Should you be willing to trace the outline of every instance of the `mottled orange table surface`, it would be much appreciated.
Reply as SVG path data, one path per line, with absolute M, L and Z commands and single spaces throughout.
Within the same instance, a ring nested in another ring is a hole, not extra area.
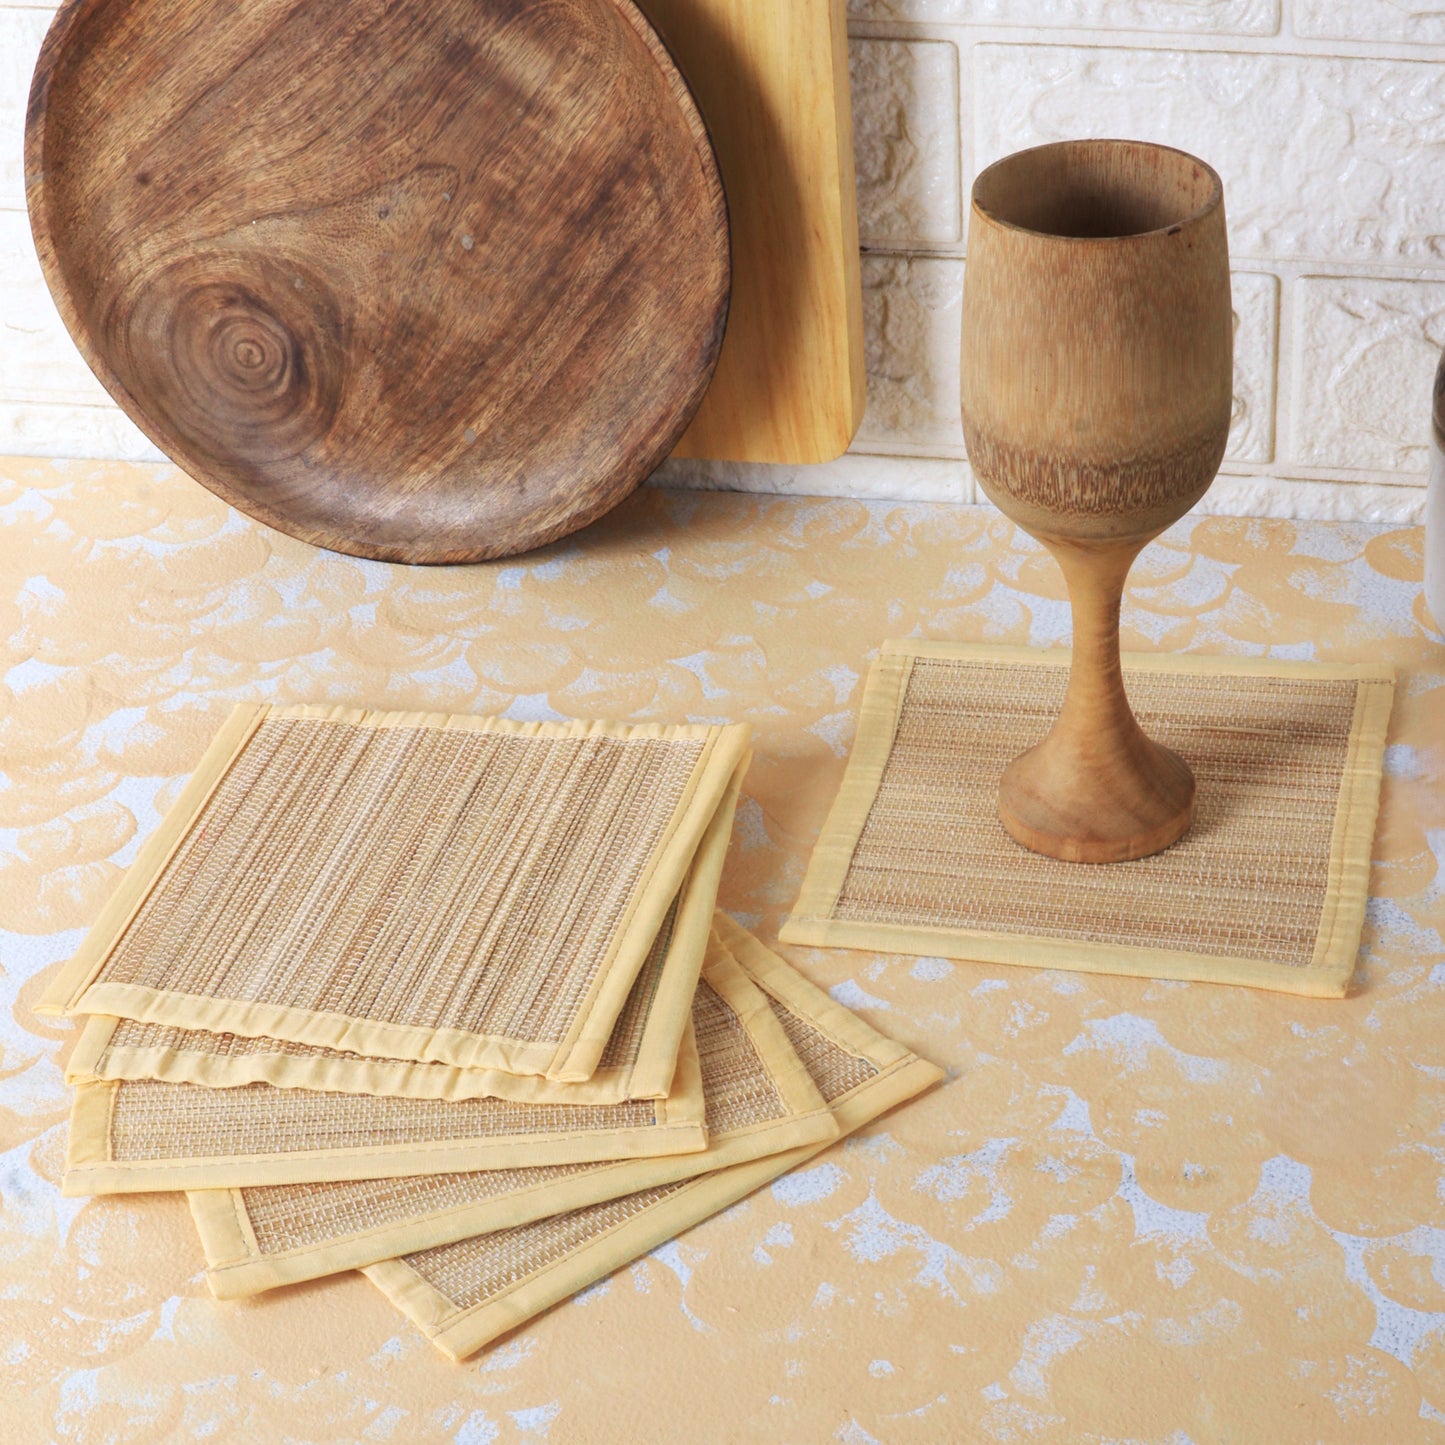
M 1126 647 L 1391 661 L 1400 671 L 1368 920 L 1353 993 L 1345 1001 L 840 951 L 782 950 L 843 1002 L 950 1071 L 948 1084 L 460 1366 L 450 1365 L 358 1275 L 235 1304 L 210 1299 L 185 1203 L 174 1196 L 65 1201 L 58 1192 L 68 1101 L 58 1062 L 69 1028 L 36 1019 L 29 1006 L 78 941 L 233 703 L 255 699 L 548 717 L 752 722 L 756 751 L 722 888 L 722 903 L 773 943 L 841 774 L 867 663 L 884 638 L 911 636 L 1058 645 L 1069 630 L 1059 575 L 1037 547 L 990 509 L 645 491 L 591 531 L 524 560 L 463 569 L 413 570 L 319 553 L 249 522 L 169 467 L 0 461 L 0 633 L 5 653 L 0 705 L 0 1437 L 7 1441 L 572 1441 L 1003 1442 L 1445 1442 L 1445 649 L 1420 604 L 1421 534 L 1356 525 L 1193 518 L 1146 551 L 1125 604 Z

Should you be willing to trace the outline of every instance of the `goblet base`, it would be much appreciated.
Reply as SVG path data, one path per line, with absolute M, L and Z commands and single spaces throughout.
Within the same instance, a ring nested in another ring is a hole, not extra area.
M 1068 734 L 1053 733 L 1043 743 L 1014 759 L 1003 772 L 998 801 L 1000 819 L 1009 835 L 1029 850 L 1068 862 L 1103 863 L 1129 861 L 1162 851 L 1180 838 L 1192 821 L 1196 782 L 1188 766 L 1177 753 L 1148 739 L 1135 726 L 1127 747 L 1100 749 L 1097 744 L 1081 750 Z

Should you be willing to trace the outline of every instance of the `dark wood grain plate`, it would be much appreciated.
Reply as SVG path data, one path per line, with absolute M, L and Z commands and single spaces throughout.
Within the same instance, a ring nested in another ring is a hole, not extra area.
M 307 542 L 388 561 L 459 562 L 509 555 L 566 535 L 622 500 L 668 453 L 698 406 L 716 361 L 726 318 L 730 275 L 726 208 L 712 150 L 690 94 L 655 33 L 628 0 L 68 0 L 50 29 L 32 85 L 26 140 L 27 197 L 39 255 L 62 316 L 89 364 L 135 422 L 191 475 L 244 511 Z

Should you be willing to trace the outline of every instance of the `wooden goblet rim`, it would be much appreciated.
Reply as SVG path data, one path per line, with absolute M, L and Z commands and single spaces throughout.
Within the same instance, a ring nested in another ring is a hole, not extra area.
M 972 189 L 972 207 L 997 224 L 1058 241 L 1130 242 L 1154 233 L 1172 234 L 1201 221 L 1224 202 L 1222 181 L 1210 165 L 1182 150 L 1154 143 L 1128 140 L 1086 139 L 1045 144 L 1006 156 L 979 173 Z

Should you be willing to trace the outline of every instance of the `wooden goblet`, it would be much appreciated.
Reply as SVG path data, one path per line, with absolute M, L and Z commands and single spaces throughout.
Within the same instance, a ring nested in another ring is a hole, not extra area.
M 1195 783 L 1183 758 L 1145 737 L 1132 714 L 1122 682 L 1117 630 L 1124 579 L 1141 548 L 1189 510 L 1208 488 L 1224 453 L 1232 409 L 1232 314 L 1222 184 L 1210 166 L 1178 150 L 1140 142 L 1086 139 L 1043 146 L 1009 156 L 981 172 L 973 187 L 963 310 L 962 409 L 968 457 L 986 493 L 1009 517 L 1048 547 L 1065 574 L 1073 610 L 1074 650 L 1065 703 L 1047 739 L 1009 764 L 1000 783 L 999 812 L 1007 832 L 1031 850 L 1068 861 L 1111 862 L 1147 856 L 1177 841 L 1192 819 Z

